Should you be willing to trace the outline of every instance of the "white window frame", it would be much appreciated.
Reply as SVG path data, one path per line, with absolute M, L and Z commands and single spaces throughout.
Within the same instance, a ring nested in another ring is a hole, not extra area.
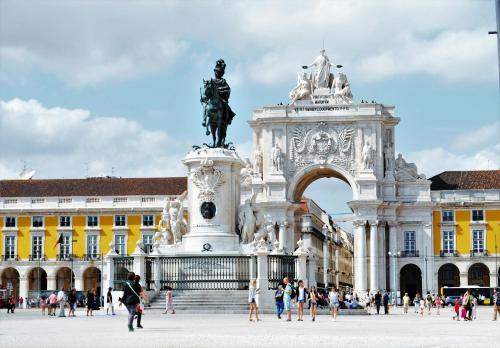
M 14 233 L 4 232 L 4 237 L 3 235 L 4 241 L 3 239 L 4 246 L 4 250 L 5 260 L 13 260 L 11 259 L 7 259 L 7 244 L 6 239 L 9 238 L 14 238 L 14 260 L 17 255 L 17 249 L 18 245 L 17 240 L 17 233 Z
M 482 253 L 480 252 L 485 253 L 487 249 L 486 242 L 487 238 L 486 237 L 486 229 L 482 228 L 471 228 L 471 234 L 470 238 L 471 242 L 471 249 L 473 252 Z M 474 248 L 474 232 L 477 231 L 482 232 L 483 248 L 483 250 L 482 251 L 476 250 Z
M 144 251 L 147 253 L 145 254 L 149 254 L 150 252 L 148 249 L 147 251 L 144 243 L 144 237 L 151 237 L 152 241 L 152 247 L 154 244 L 154 232 L 144 232 L 143 230 L 141 237 L 141 241 L 143 245 Z
M 471 215 L 471 222 L 474 223 L 484 223 L 486 220 L 485 214 L 485 210 L 483 209 L 471 209 L 470 213 Z M 481 220 L 474 220 L 473 217 L 473 211 L 482 211 L 482 215 L 483 219 Z
M 415 230 L 405 230 L 403 234 L 403 248 L 405 252 L 412 253 L 416 253 L 417 249 L 417 234 Z M 407 240 L 407 233 L 412 233 L 414 238 L 413 241 L 414 248 L 411 250 L 406 248 Z
M 141 227 L 147 228 L 151 228 L 155 226 L 155 215 L 153 214 L 143 214 L 141 217 Z M 144 225 L 144 218 L 147 216 L 151 216 L 152 218 L 152 225 Z
M 72 216 L 68 215 L 59 215 L 58 223 L 58 227 L 63 229 L 67 229 L 72 228 L 73 225 L 73 221 Z M 62 218 L 65 217 L 69 218 L 69 226 L 61 226 L 61 218 Z
M 455 229 L 445 229 L 441 231 L 441 249 L 445 255 L 453 254 L 456 249 L 456 233 Z M 444 234 L 445 232 L 449 232 L 453 233 L 453 248 L 450 253 L 450 251 L 445 252 L 444 243 Z
M 34 229 L 44 229 L 45 227 L 45 216 L 41 215 L 32 215 L 31 218 L 31 228 Z M 37 217 L 41 217 L 42 219 L 42 225 L 41 227 L 37 226 L 36 228 L 34 225 L 34 218 Z
M 125 252 L 124 254 L 118 253 L 121 256 L 128 256 L 128 235 L 123 233 L 115 233 L 113 236 L 113 240 L 115 248 L 115 251 L 118 250 L 116 240 L 117 236 L 122 236 L 124 239 L 124 244 Z
M 116 228 L 127 228 L 128 224 L 128 216 L 124 214 L 117 214 L 113 216 L 113 227 Z M 117 226 L 116 223 L 116 217 L 118 216 L 124 216 L 125 218 L 125 224 L 122 226 Z
M 96 255 L 98 259 L 99 256 L 100 258 L 100 234 L 97 232 L 92 231 L 92 232 L 87 231 L 86 235 L 85 236 L 85 253 L 89 259 L 94 259 L 89 257 L 89 250 L 88 237 L 91 236 L 96 237 L 97 251 Z
M 4 223 L 3 227 L 6 229 L 14 229 L 18 228 L 18 220 L 17 216 L 9 215 L 4 217 Z M 13 218 L 15 222 L 15 226 L 7 226 L 7 219 L 9 218 Z
M 58 236 L 58 239 L 62 234 L 63 238 L 69 238 L 69 244 L 68 253 L 67 257 L 71 257 L 71 256 L 73 253 L 72 247 L 73 245 L 73 240 L 72 233 L 62 232 L 60 232 Z M 64 256 L 66 255 L 61 254 L 61 248 L 63 244 L 61 243 L 59 244 L 58 245 L 58 253 L 59 257 Z
M 86 215 L 85 224 L 85 228 L 88 229 L 96 229 L 100 228 L 100 216 L 98 215 Z M 96 217 L 97 219 L 97 225 L 95 226 L 89 226 L 89 217 Z
M 44 256 L 45 246 L 45 233 L 41 232 L 32 232 L 30 236 L 30 255 L 34 256 L 33 251 L 33 238 L 36 237 L 41 237 L 42 242 L 41 247 L 41 258 L 45 257 Z
M 456 219 L 455 221 L 456 217 L 455 210 L 451 209 L 443 209 L 441 212 L 441 222 L 444 223 L 455 223 Z M 445 221 L 444 218 L 444 213 L 446 212 L 451 212 L 453 215 L 453 219 L 450 221 Z

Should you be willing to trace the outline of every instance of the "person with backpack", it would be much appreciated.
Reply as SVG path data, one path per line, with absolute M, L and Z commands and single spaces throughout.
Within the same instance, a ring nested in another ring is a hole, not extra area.
M 492 300 L 493 304 L 493 321 L 497 321 L 497 317 L 499 313 L 500 315 L 500 297 L 499 288 L 494 288 L 493 292 L 493 296 Z
M 284 309 L 287 313 L 287 317 L 286 321 L 290 322 L 291 320 L 291 314 L 292 302 L 295 302 L 295 294 L 296 296 L 295 290 L 288 277 L 283 278 L 283 283 L 285 284 L 284 297 Z
M 283 285 L 279 283 L 278 288 L 275 293 L 276 315 L 277 314 L 278 319 L 281 319 L 281 314 L 283 313 L 284 307 L 284 292 Z
M 136 314 L 137 306 L 140 302 L 140 297 L 141 287 L 139 283 L 135 282 L 135 275 L 133 272 L 129 272 L 127 276 L 127 280 L 124 285 L 124 292 L 121 301 L 126 307 L 129 314 L 128 317 L 128 328 L 130 332 L 134 331 L 133 324 L 134 317 Z

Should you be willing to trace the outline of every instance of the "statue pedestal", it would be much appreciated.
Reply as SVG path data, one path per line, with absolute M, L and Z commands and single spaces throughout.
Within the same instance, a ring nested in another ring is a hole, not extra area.
M 183 237 L 183 252 L 191 253 L 210 252 L 216 253 L 225 252 L 239 252 L 239 237 L 236 233 L 237 215 L 240 202 L 240 172 L 244 164 L 235 151 L 219 148 L 202 148 L 191 152 L 183 159 L 183 163 L 188 167 L 188 193 L 189 233 Z

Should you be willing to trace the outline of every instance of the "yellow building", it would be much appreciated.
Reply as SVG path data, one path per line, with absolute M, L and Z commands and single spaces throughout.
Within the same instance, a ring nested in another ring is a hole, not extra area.
M 430 178 L 432 199 L 435 204 L 433 212 L 433 226 L 434 266 L 438 287 L 447 286 L 459 286 L 463 287 L 474 285 L 490 287 L 497 286 L 499 282 L 500 264 L 498 259 L 500 246 L 500 169 L 491 171 L 447 171 Z
M 165 200 L 174 198 L 183 193 L 187 187 L 186 177 L 174 178 L 123 178 L 108 177 L 104 178 L 41 180 L 0 180 L 0 248 L 2 255 L 0 266 L 1 284 L 17 297 L 29 298 L 33 292 L 73 287 L 81 291 L 95 288 L 100 294 L 101 282 L 106 279 L 103 256 L 108 253 L 111 243 L 121 257 L 130 255 L 136 247 L 137 241 L 141 240 L 146 253 L 152 248 L 153 238 Z

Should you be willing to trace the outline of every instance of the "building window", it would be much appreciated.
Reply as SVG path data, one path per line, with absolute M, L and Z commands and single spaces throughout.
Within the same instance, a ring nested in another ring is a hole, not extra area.
M 71 227 L 71 217 L 69 216 L 60 216 L 59 223 L 59 227 Z
M 91 198 L 86 198 L 86 203 L 98 203 L 100 202 L 100 198 L 90 197 Z
M 17 199 L 5 199 L 4 202 L 5 205 L 16 204 L 17 204 L 18 200 L 17 202 Z
M 405 252 L 410 253 L 414 253 L 416 250 L 416 235 L 415 231 L 405 231 L 404 240 L 404 247 Z
M 98 236 L 96 235 L 88 235 L 87 238 L 87 257 L 90 259 L 96 259 L 98 256 Z
M 484 221 L 484 215 L 483 210 L 472 210 L 472 221 Z
M 149 234 L 145 235 L 143 235 L 143 244 L 144 250 L 148 255 L 153 249 L 153 235 Z
M 45 199 L 41 198 L 34 198 L 36 199 L 32 199 L 31 202 L 33 204 L 41 204 L 45 203 Z
M 87 216 L 87 227 L 98 227 L 99 225 L 98 220 L 98 216 Z
M 450 210 L 451 211 L 443 211 L 442 214 L 442 222 L 453 222 L 454 220 L 454 212 Z
M 149 226 L 154 226 L 154 216 L 152 215 L 143 215 L 143 218 L 142 225 L 146 227 Z
M 455 248 L 454 231 L 443 231 L 443 252 L 446 253 L 454 253 Z
M 16 255 L 16 237 L 14 236 L 5 236 L 5 260 L 8 260 L 15 259 Z
M 37 260 L 42 259 L 43 255 L 43 237 L 41 236 L 32 236 L 32 258 L 33 260 Z
M 125 235 L 115 235 L 115 247 L 117 254 L 125 256 L 126 254 L 126 250 Z
M 484 230 L 473 230 L 472 243 L 473 241 L 473 252 L 484 252 Z
M 43 216 L 33 216 L 32 219 L 32 227 L 35 228 L 43 228 L 44 226 L 44 220 Z
M 17 227 L 17 224 L 16 217 L 8 216 L 5 219 L 5 227 L 8 227 L 13 228 Z
M 113 198 L 113 203 L 126 203 L 127 201 L 127 197 L 117 197 Z
M 154 203 L 155 201 L 155 197 L 142 197 L 141 200 L 142 203 Z
M 120 227 L 126 226 L 126 216 L 124 215 L 115 215 L 115 225 L 113 226 Z
M 68 204 L 72 203 L 72 198 L 59 198 L 58 201 L 59 204 Z
M 59 253 L 60 259 L 69 259 L 71 254 L 71 236 L 66 234 L 62 234 L 61 242 L 59 246 Z

